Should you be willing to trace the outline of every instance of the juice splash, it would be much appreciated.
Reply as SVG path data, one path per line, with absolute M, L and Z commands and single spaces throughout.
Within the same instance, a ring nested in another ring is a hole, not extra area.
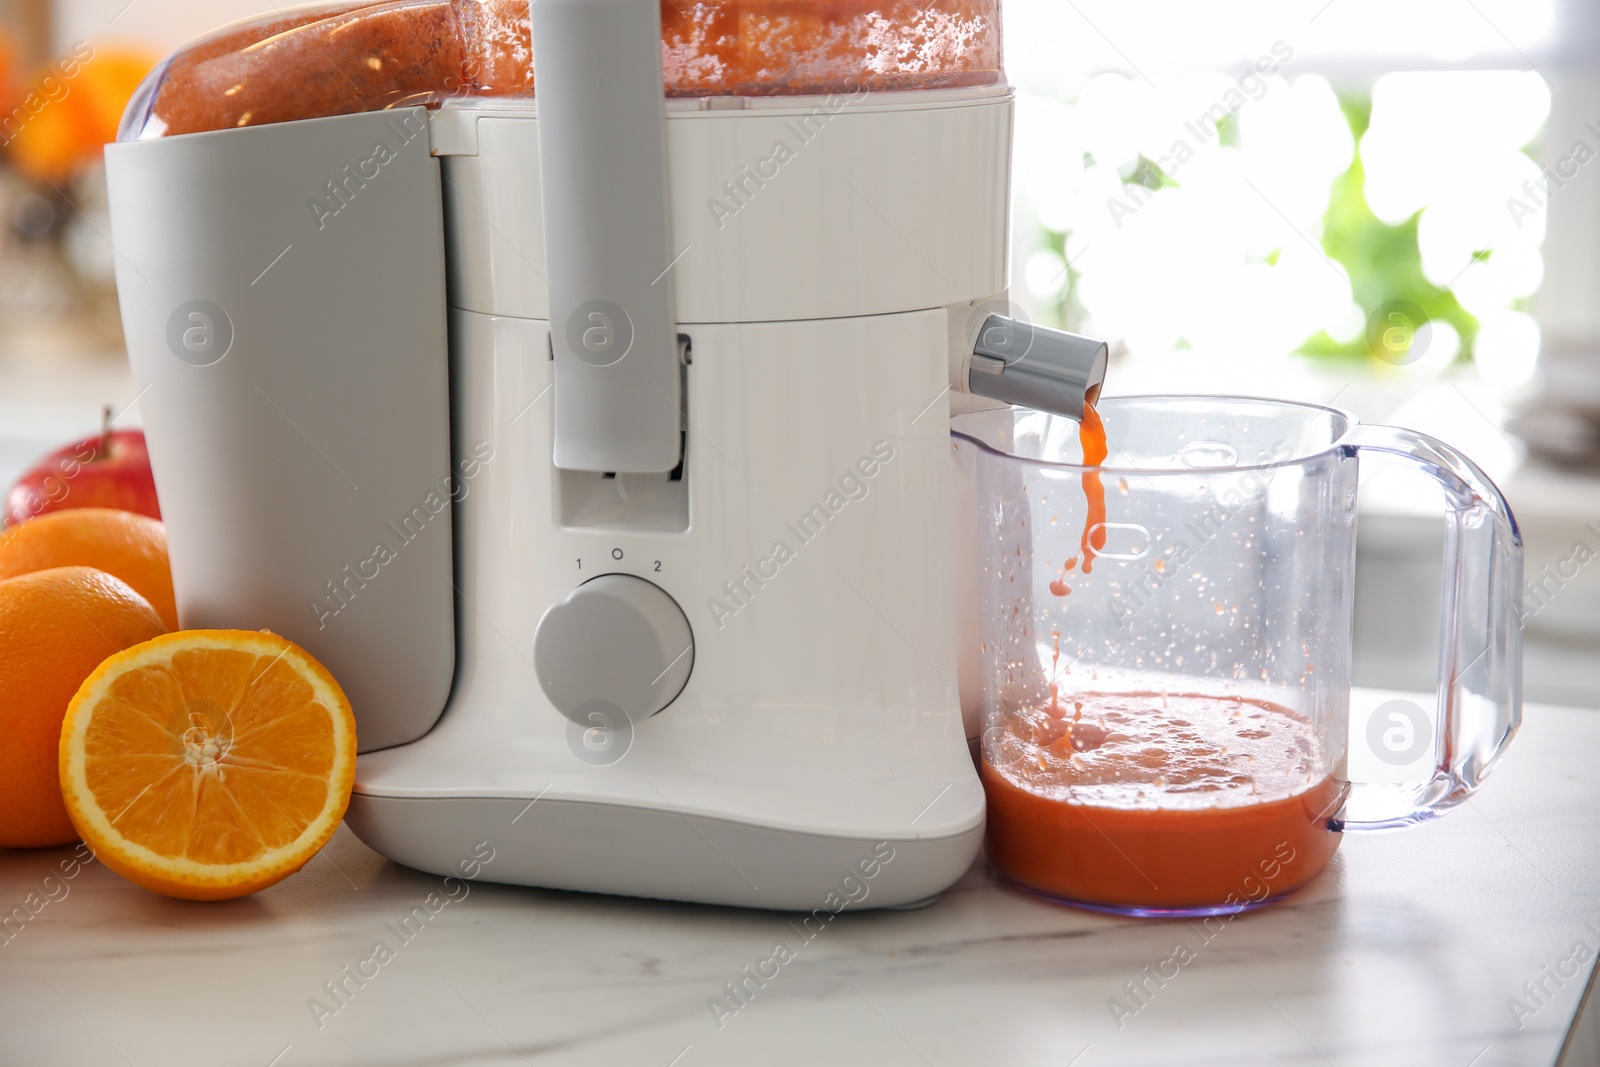
M 1059 630 L 1051 630 L 1053 642 L 1052 662 L 1049 688 L 1051 696 L 1051 709 L 1059 709 L 1060 638 L 1061 634 Z
M 1009 710 L 988 733 L 981 773 L 989 802 L 986 850 L 997 871 L 1026 887 L 1069 901 L 1136 910 L 1235 909 L 1288 893 L 1313 878 L 1328 863 L 1341 837 L 1328 824 L 1349 786 L 1317 769 L 1324 764 L 1316 730 L 1304 717 L 1271 702 L 1200 694 L 1083 693 L 1073 722 L 1055 705 Z
M 1088 470 L 1082 476 L 1082 485 L 1087 507 L 1085 522 L 1080 541 L 1081 568 L 1084 574 L 1090 573 L 1095 554 L 1106 544 L 1106 500 L 1104 487 L 1098 470 Z M 1108 454 L 1108 444 L 1104 426 L 1095 406 L 1101 387 L 1097 385 L 1087 391 L 1080 427 L 1080 443 L 1083 454 L 1083 465 L 1093 469 L 1102 465 Z
M 1080 554 L 1063 562 L 1061 576 L 1050 583 L 1049 588 L 1055 596 L 1069 595 L 1072 589 L 1066 583 L 1066 575 L 1081 566 L 1084 575 L 1090 573 L 1095 555 L 1104 548 L 1106 541 L 1106 517 L 1105 490 L 1098 470 L 1086 470 L 1081 479 L 1086 505 L 1086 513 L 1080 540 Z M 1084 467 L 1098 468 L 1108 456 L 1108 444 L 1104 426 L 1095 406 L 1102 386 L 1096 385 L 1087 390 L 1078 432 Z

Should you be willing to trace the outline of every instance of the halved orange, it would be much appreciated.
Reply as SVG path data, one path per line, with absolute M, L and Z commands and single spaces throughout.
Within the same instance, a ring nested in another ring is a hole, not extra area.
M 68 707 L 59 745 L 62 794 L 74 826 L 106 866 L 156 893 L 191 899 L 228 899 L 264 889 L 301 868 L 335 832 L 348 804 L 355 770 L 355 726 L 349 702 L 333 677 L 303 649 L 270 632 L 195 630 L 164 635 L 111 656 L 86 679 Z

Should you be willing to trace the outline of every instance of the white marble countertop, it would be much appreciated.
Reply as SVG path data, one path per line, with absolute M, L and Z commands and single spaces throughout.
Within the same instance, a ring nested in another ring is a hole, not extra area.
M 1506 760 L 1476 800 L 1442 820 L 1403 833 L 1347 838 L 1326 874 L 1293 898 L 1205 930 L 1197 923 L 1118 919 L 1060 907 L 996 885 L 982 861 L 936 904 L 916 912 L 845 912 L 807 943 L 784 915 L 475 884 L 460 887 L 386 862 L 344 831 L 298 875 L 251 898 L 216 905 L 167 900 L 136 888 L 92 862 L 64 881 L 58 872 L 73 849 L 0 852 L 0 913 L 40 898 L 47 902 L 0 943 L 0 1062 L 9 1065 L 418 1065 L 607 1064 L 684 1067 L 712 1064 L 988 1064 L 1093 1067 L 1112 1064 L 1545 1065 L 1554 1062 L 1600 947 L 1600 712 L 1534 705 Z M 783 940 L 798 954 L 719 1027 L 707 1003 Z M 1126 999 L 1124 984 L 1169 958 L 1181 941 L 1196 955 L 1141 1005 Z M 324 990 L 385 940 L 394 956 L 337 1002 Z M 389 927 L 430 897 L 445 903 L 405 942 Z M 1117 997 L 1139 1010 L 1117 1022 L 1108 1004 Z

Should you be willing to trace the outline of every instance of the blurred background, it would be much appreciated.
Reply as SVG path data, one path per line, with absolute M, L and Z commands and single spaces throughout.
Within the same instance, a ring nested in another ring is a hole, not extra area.
M 1600 6 L 1589 0 L 1145 0 L 1005 0 L 1006 69 L 1018 90 L 1013 296 L 1035 319 L 1107 338 L 1114 347 L 1109 392 L 1240 392 L 1334 403 L 1366 420 L 1403 424 L 1451 441 L 1482 465 L 1512 498 L 1527 544 L 1527 698 L 1600 706 L 1600 513 L 1600 119 Z M 219 25 L 273 7 L 258 0 L 0 0 L 0 479 L 6 483 L 44 451 L 97 430 L 105 404 L 119 427 L 138 425 L 136 395 L 122 354 L 100 156 L 135 85 L 165 52 Z M 1355 683 L 1426 690 L 1434 685 L 1442 548 L 1441 493 L 1416 472 L 1370 464 L 1362 479 Z

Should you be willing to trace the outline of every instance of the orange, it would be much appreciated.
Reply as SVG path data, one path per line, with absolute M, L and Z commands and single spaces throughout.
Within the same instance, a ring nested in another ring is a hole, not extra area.
M 335 832 L 347 807 L 356 767 L 355 722 L 347 699 L 334 678 L 303 649 L 270 632 L 195 630 L 161 636 L 110 657 L 87 678 L 72 700 L 60 733 L 60 779 L 71 821 L 102 863 L 140 885 L 171 896 L 204 900 L 234 898 L 269 886 L 301 868 Z
M 8 145 L 13 163 L 27 176 L 55 183 L 71 180 L 88 164 L 99 158 L 104 144 L 115 140 L 120 116 L 136 88 L 154 65 L 154 58 L 139 49 L 102 45 L 91 47 L 81 41 L 41 70 L 13 114 L 13 134 Z
M 36 847 L 66 844 L 78 839 L 59 788 L 57 751 L 62 721 L 75 691 L 108 655 L 165 632 L 160 620 L 146 601 L 124 582 L 108 574 L 81 566 L 40 571 L 0 581 L 0 847 Z
M 151 604 L 169 631 L 179 628 L 164 527 L 160 521 L 128 511 L 105 508 L 81 508 L 42 514 L 0 535 L 0 579 L 55 567 L 74 566 L 93 567 L 122 579 Z

